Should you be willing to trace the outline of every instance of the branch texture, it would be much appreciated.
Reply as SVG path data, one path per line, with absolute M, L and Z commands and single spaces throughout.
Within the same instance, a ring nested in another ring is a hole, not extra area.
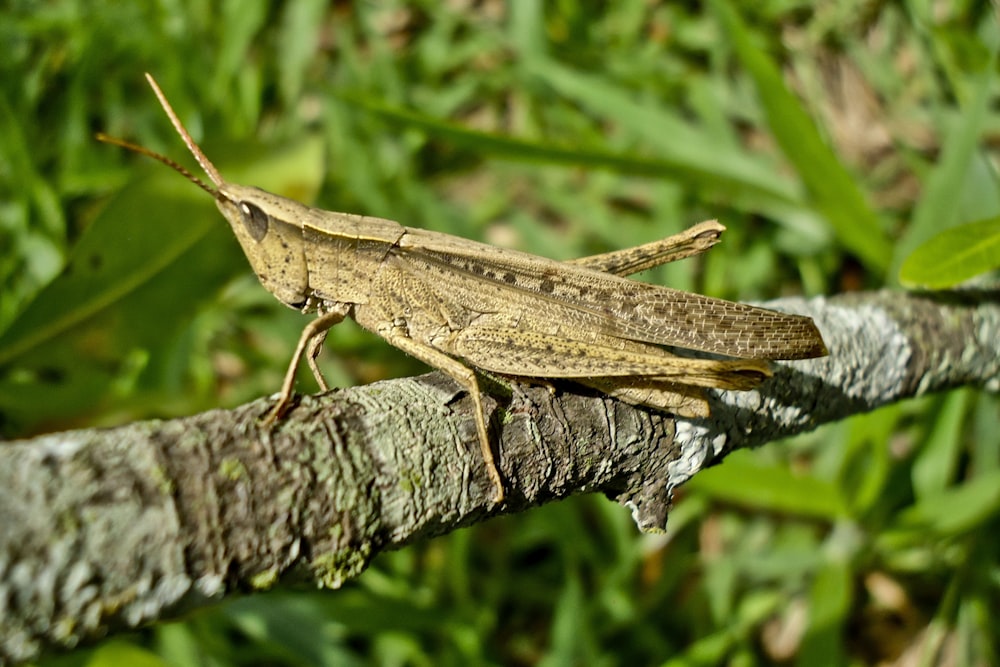
M 714 393 L 711 420 L 686 420 L 617 402 L 566 383 L 555 386 L 490 385 L 488 407 L 509 500 L 499 508 L 489 504 L 493 489 L 481 459 L 471 402 L 453 383 L 437 373 L 307 397 L 272 431 L 257 423 L 270 405 L 266 398 L 230 411 L 217 410 L 183 419 L 135 423 L 113 429 L 73 431 L 4 444 L 0 458 L 0 662 L 16 662 L 178 614 L 236 591 L 263 590 L 291 577 L 334 588 L 361 572 L 377 552 L 580 492 L 600 491 L 630 507 L 641 530 L 663 530 L 674 487 L 736 448 L 755 446 L 909 397 L 966 384 L 1000 390 L 1000 295 L 994 293 L 913 294 L 878 292 L 809 300 L 783 300 L 765 305 L 814 317 L 831 351 L 828 358 L 776 364 L 775 376 L 755 391 Z

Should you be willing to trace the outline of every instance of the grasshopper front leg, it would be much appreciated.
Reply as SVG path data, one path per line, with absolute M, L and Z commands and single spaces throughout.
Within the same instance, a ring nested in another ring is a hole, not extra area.
M 307 356 L 308 363 L 322 390 L 326 391 L 328 386 L 316 365 L 315 359 L 329 329 L 342 321 L 348 313 L 350 308 L 349 304 L 337 304 L 313 320 L 304 328 L 290 362 L 284 378 L 278 399 L 263 421 L 265 426 L 271 426 L 286 413 L 294 396 L 294 385 L 298 368 L 303 355 Z
M 319 387 L 321 392 L 328 392 L 330 387 L 317 364 L 316 359 L 321 351 L 329 330 L 328 329 L 315 334 L 310 341 L 305 355 L 307 363 Z

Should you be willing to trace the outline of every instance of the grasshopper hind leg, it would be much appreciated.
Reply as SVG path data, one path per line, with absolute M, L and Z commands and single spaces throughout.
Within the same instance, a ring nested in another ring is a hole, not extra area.
M 687 418 L 703 418 L 711 415 L 704 388 L 672 382 L 643 378 L 594 377 L 585 379 L 576 379 L 578 383 L 633 405 L 643 406 Z

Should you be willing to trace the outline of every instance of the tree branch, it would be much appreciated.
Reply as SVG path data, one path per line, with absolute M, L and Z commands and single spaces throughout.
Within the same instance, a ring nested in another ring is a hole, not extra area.
M 909 397 L 965 384 L 1000 390 L 1000 304 L 997 293 L 911 294 L 876 292 L 807 301 L 787 300 L 766 305 L 813 316 L 832 353 L 824 359 L 776 364 L 775 376 L 753 392 L 720 392 L 712 396 L 712 419 L 687 420 L 626 405 L 567 384 L 556 387 L 491 387 L 488 403 L 509 499 L 502 507 L 490 507 L 492 487 L 481 459 L 469 397 L 438 373 L 303 398 L 287 419 L 269 432 L 257 424 L 270 405 L 264 398 L 231 411 L 216 410 L 184 419 L 135 423 L 113 429 L 72 431 L 9 443 L 0 450 L 0 661 L 18 661 L 180 613 L 239 590 L 262 590 L 292 576 L 332 588 L 361 572 L 377 552 L 580 492 L 600 491 L 629 506 L 642 530 L 663 530 L 673 488 L 738 447 L 754 446 Z

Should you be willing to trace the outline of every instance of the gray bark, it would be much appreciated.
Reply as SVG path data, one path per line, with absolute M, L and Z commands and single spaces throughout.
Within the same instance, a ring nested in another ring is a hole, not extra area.
M 362 571 L 376 553 L 576 493 L 600 491 L 630 507 L 641 530 L 663 530 L 674 487 L 734 449 L 758 445 L 902 399 L 961 385 L 1000 389 L 1000 296 L 996 292 L 929 295 L 877 292 L 823 299 L 778 301 L 766 305 L 814 317 L 831 351 L 828 358 L 776 364 L 775 376 L 754 392 L 715 392 L 710 420 L 686 420 L 623 404 L 564 383 L 556 386 L 490 385 L 488 404 L 509 500 L 501 507 L 490 506 L 492 489 L 480 455 L 470 400 L 451 382 L 437 373 L 307 397 L 271 432 L 257 424 L 270 404 L 265 398 L 230 411 L 217 410 L 183 419 L 134 423 L 116 428 L 79 430 L 8 443 L 0 451 L 0 662 L 17 662 L 180 613 L 236 591 L 261 590 L 295 577 L 333 588 Z

